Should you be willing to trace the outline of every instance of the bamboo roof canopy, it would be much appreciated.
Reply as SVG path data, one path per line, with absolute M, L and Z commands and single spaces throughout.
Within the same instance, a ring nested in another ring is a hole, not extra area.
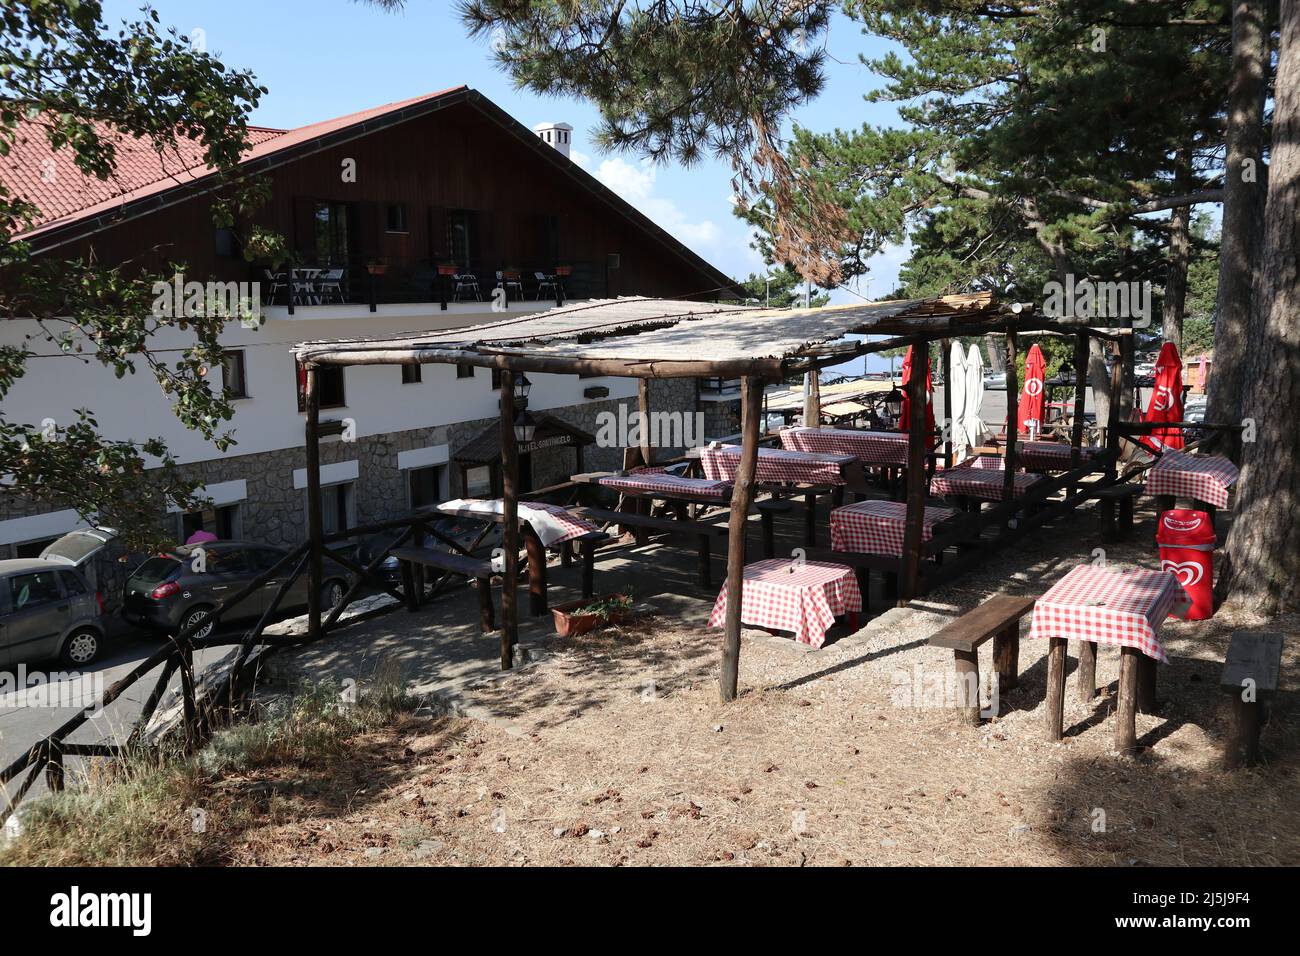
M 791 370 L 785 364 L 795 359 L 841 361 L 845 355 L 873 350 L 881 345 L 844 340 L 850 334 L 937 337 L 998 331 L 1012 324 L 1042 325 L 1044 320 L 1011 313 L 986 293 L 928 299 L 900 300 L 808 309 L 767 309 L 724 304 L 631 297 L 592 301 L 474 326 L 385 337 L 303 342 L 294 349 L 297 357 L 307 365 L 399 364 L 417 362 L 454 362 L 527 371 L 586 372 L 647 378 L 750 374 L 774 378 Z

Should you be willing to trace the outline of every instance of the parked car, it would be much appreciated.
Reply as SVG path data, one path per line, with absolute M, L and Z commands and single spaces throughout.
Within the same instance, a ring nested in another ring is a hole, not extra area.
M 100 527 L 89 527 L 69 532 L 47 545 L 38 557 L 75 568 L 91 588 L 102 596 L 108 631 L 112 635 L 114 625 L 120 625 L 116 615 L 129 571 L 143 560 L 146 555 L 130 551 L 124 546 L 114 529 Z
M 985 373 L 984 380 L 984 389 L 1006 390 L 1006 373 L 996 372 Z
M 0 560 L 0 667 L 58 658 L 68 665 L 83 666 L 91 663 L 100 655 L 105 639 L 102 597 L 91 589 L 78 571 L 57 563 L 37 558 Z
M 169 633 L 201 623 L 221 600 L 231 597 L 288 554 L 283 548 L 236 541 L 215 541 L 197 545 L 185 545 L 146 560 L 127 579 L 123 601 L 123 618 L 140 626 Z M 223 614 L 222 621 L 246 620 L 262 616 L 291 568 L 287 566 Z M 328 610 L 341 601 L 350 583 L 349 575 L 337 564 L 326 562 L 320 606 Z M 287 612 L 307 605 L 307 576 L 304 572 L 293 583 L 279 605 Z M 191 634 L 197 638 L 208 637 L 214 628 L 211 621 Z

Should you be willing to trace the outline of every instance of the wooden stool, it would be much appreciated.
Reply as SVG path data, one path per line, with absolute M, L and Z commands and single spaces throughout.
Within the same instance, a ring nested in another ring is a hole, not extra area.
M 1253 766 L 1258 762 L 1261 726 L 1268 721 L 1267 704 L 1276 691 L 1280 673 L 1283 634 L 1278 633 L 1257 633 L 1233 632 L 1220 682 L 1222 690 L 1233 697 L 1233 731 L 1225 747 L 1225 763 L 1229 769 Z
M 932 646 L 950 648 L 954 653 L 954 665 L 960 681 L 969 690 L 961 708 L 964 719 L 973 724 L 980 723 L 978 657 L 978 647 L 990 638 L 994 638 L 994 666 L 999 676 L 999 690 L 1010 690 L 1017 686 L 1020 619 L 1033 608 L 1036 598 L 998 594 L 946 626 L 931 636 L 928 643 Z

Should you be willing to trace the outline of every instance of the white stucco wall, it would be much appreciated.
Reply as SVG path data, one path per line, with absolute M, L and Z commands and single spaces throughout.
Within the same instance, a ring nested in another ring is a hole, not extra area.
M 162 437 L 181 464 L 302 446 L 304 416 L 297 411 L 295 372 L 290 346 L 304 340 L 386 335 L 400 332 L 485 323 L 502 318 L 483 305 L 480 312 L 462 304 L 443 314 L 434 304 L 426 313 L 409 305 L 347 318 L 323 318 L 308 307 L 299 308 L 294 318 L 271 316 L 259 330 L 232 325 L 222 336 L 226 346 L 244 349 L 248 399 L 238 400 L 232 426 L 237 444 L 224 453 L 181 425 L 174 416 L 169 402 L 146 367 L 121 379 L 92 358 L 88 364 L 75 357 L 51 354 L 57 350 L 36 338 L 29 344 L 40 356 L 28 360 L 27 371 L 5 399 L 5 414 L 9 420 L 37 424 L 50 417 L 62 426 L 73 420 L 75 408 L 91 408 L 104 435 L 113 439 Z M 357 437 L 485 418 L 497 414 L 497 392 L 490 388 L 490 370 L 477 368 L 473 379 L 458 379 L 453 365 L 424 365 L 421 383 L 402 385 L 401 368 L 386 366 L 355 367 L 345 370 L 345 407 L 323 411 L 323 417 L 354 419 Z M 611 399 L 636 395 L 635 380 L 531 374 L 530 408 L 536 411 L 583 403 L 582 389 L 592 385 L 608 386 Z M 33 331 L 31 322 L 11 321 L 0 324 L 0 342 L 18 344 L 25 333 Z M 193 338 L 170 328 L 158 336 L 153 347 L 179 351 Z M 513 316 L 533 309 L 511 308 Z M 211 373 L 219 383 L 220 368 Z

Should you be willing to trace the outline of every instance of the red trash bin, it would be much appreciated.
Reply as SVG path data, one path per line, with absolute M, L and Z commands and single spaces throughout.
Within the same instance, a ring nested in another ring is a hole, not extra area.
M 1204 511 L 1188 509 L 1172 509 L 1160 514 L 1156 539 L 1160 549 L 1161 569 L 1176 575 L 1193 603 L 1184 618 L 1199 621 L 1213 616 L 1213 552 L 1217 538 L 1209 515 Z

